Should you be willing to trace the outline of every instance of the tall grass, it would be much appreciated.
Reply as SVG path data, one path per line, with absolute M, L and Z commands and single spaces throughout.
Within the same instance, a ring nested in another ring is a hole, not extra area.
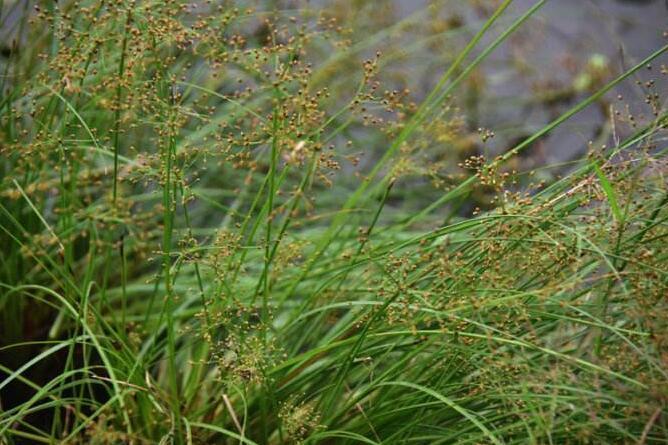
M 378 45 L 424 19 L 423 12 L 359 39 L 345 25 L 313 9 L 245 9 L 228 2 L 185 3 L 159 0 L 83 1 L 38 3 L 13 25 L 25 40 L 8 54 L 0 104 L 1 148 L 0 249 L 0 443 L 202 443 L 277 444 L 281 443 L 462 444 L 666 443 L 668 439 L 667 262 L 666 111 L 653 80 L 667 73 L 656 61 L 668 48 L 659 48 L 622 74 L 597 85 L 554 120 L 492 159 L 468 151 L 457 161 L 463 131 L 456 96 L 470 76 L 519 29 L 534 20 L 544 1 L 520 12 L 503 0 L 475 26 L 446 29 L 441 38 L 468 36 L 468 43 L 446 58 L 442 74 L 418 104 L 411 92 L 384 86 L 394 55 L 373 54 Z M 517 172 L 517 156 L 590 105 L 602 103 L 620 84 L 636 79 L 647 97 L 647 109 L 632 116 L 621 97 L 600 137 L 576 163 Z M 494 134 L 481 128 L 482 145 Z M 484 210 L 463 211 L 471 201 Z

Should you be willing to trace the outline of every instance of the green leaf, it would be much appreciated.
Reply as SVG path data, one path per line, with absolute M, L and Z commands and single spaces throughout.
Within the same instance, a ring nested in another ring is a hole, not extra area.
M 623 219 L 623 216 L 621 212 L 615 192 L 610 182 L 606 176 L 597 163 L 593 163 L 593 167 L 609 203 L 613 215 L 617 221 L 621 223 Z

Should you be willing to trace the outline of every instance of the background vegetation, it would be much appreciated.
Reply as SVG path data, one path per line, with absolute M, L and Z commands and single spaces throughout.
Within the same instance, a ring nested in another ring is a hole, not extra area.
M 666 108 L 660 87 L 666 82 L 665 46 L 652 48 L 617 71 L 605 56 L 593 54 L 562 86 L 536 84 L 527 99 L 549 110 L 547 124 L 532 128 L 518 121 L 497 129 L 485 127 L 485 75 L 499 52 L 512 52 L 519 77 L 532 76 L 521 48 L 534 37 L 531 27 L 551 18 L 539 15 L 545 1 L 433 2 L 425 9 L 397 20 L 388 2 L 331 1 L 322 5 L 306 3 L 151 0 L 82 1 L 5 3 L 0 21 L 19 37 L 3 50 L 0 109 L 0 442 L 5 443 L 467 444 L 664 443 L 668 442 L 668 325 Z M 591 142 L 574 151 L 563 139 L 561 149 L 578 155 L 546 164 L 544 140 L 593 107 L 603 116 Z M 411 63 L 414 53 L 431 62 Z

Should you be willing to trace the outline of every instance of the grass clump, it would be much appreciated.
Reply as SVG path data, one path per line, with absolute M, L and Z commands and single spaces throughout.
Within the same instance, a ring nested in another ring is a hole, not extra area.
M 0 108 L 1 165 L 0 224 L 0 339 L 0 439 L 4 443 L 222 443 L 269 444 L 292 443 L 496 443 L 664 443 L 667 439 L 667 267 L 666 111 L 654 84 L 667 70 L 654 62 L 667 48 L 660 48 L 618 77 L 605 78 L 551 122 L 496 154 L 487 149 L 496 132 L 482 127 L 468 133 L 465 112 L 457 96 L 495 50 L 534 18 L 544 1 L 519 12 L 507 0 L 490 10 L 480 7 L 481 23 L 468 29 L 459 18 L 436 22 L 439 36 L 466 35 L 468 42 L 448 58 L 444 71 L 423 98 L 392 80 L 390 68 L 401 56 L 375 50 L 421 15 L 360 37 L 335 17 L 314 9 L 242 8 L 225 1 L 194 4 L 163 0 L 38 3 L 14 25 L 31 40 L 7 55 Z M 632 116 L 622 97 L 609 114 L 610 121 L 581 160 L 523 171 L 517 157 L 586 107 L 598 103 L 634 75 L 646 92 L 647 108 Z M 429 40 L 414 43 L 413 50 L 434 44 Z

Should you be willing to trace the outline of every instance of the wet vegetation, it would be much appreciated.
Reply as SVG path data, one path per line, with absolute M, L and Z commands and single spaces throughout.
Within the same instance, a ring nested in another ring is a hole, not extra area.
M 0 119 L 0 443 L 189 444 L 600 444 L 605 443 L 658 444 L 668 442 L 668 207 L 665 87 L 667 46 L 651 48 L 620 70 L 604 56 L 594 54 L 561 85 L 535 83 L 526 100 L 549 111 L 541 126 L 485 128 L 485 75 L 499 52 L 512 52 L 517 76 L 531 76 L 531 68 L 521 64 L 535 25 L 551 18 L 540 15 L 544 0 L 520 7 L 511 1 L 431 2 L 428 7 L 401 19 L 391 14 L 392 2 L 378 2 L 371 15 L 368 3 L 358 1 L 276 2 L 145 0 L 4 2 L 0 21 L 16 38 L 2 49 Z M 577 156 L 546 163 L 545 140 L 592 108 L 603 116 L 589 142 L 569 151 Z

